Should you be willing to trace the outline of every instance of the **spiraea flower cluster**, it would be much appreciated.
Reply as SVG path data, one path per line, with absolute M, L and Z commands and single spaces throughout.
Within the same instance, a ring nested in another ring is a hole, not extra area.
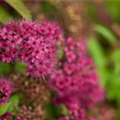
M 17 61 L 21 62 L 25 62 L 27 69 L 27 75 L 35 77 L 40 77 L 50 73 L 51 72 L 53 67 L 54 67 L 56 54 L 57 46 L 56 41 L 57 43 L 57 40 L 61 39 L 61 33 L 60 29 L 56 23 L 48 22 L 43 22 L 42 24 L 38 24 L 34 22 L 23 20 L 25 21 L 17 22 L 12 22 L 7 24 L 2 28 L 0 30 L 0 60 L 4 62 L 8 62 L 9 63 Z
M 24 20 L 20 22 L 10 22 L 3 26 L 0 30 L 0 62 L 11 63 L 19 62 L 24 62 L 26 65 L 26 70 L 27 70 L 25 75 L 21 74 L 14 75 L 14 73 L 8 76 L 14 77 L 10 80 L 12 80 L 18 93 L 20 93 L 25 97 L 17 107 L 18 109 L 18 115 L 14 117 L 18 120 L 42 120 L 46 119 L 45 116 L 46 111 L 44 109 L 44 104 L 50 103 L 53 96 L 51 89 L 55 91 L 57 94 L 54 100 L 55 104 L 63 104 L 67 107 L 68 111 L 68 116 L 60 116 L 60 120 L 85 120 L 87 111 L 92 107 L 94 107 L 99 101 L 103 100 L 104 92 L 103 88 L 99 86 L 99 80 L 93 61 L 88 56 L 86 51 L 87 51 L 85 43 L 71 39 L 73 38 L 64 39 L 61 31 L 59 27 L 56 23 L 48 22 L 44 22 L 40 24 L 30 21 Z M 8 101 L 13 91 L 12 85 L 10 81 L 5 79 L 0 79 L 0 105 Z M 48 78 L 47 84 L 40 83 L 43 81 L 35 78 L 41 78 L 39 79 Z M 5 118 L 12 114 L 7 113 L 2 117 Z M 58 55 L 58 50 L 62 50 L 62 54 Z M 31 75 L 33 77 L 27 77 Z
M 10 81 L 2 78 L 0 80 L 0 105 L 1 105 L 7 102 L 9 99 L 13 91 L 12 84 Z
M 21 41 L 19 34 L 16 34 L 16 32 L 10 28 L 10 27 L 10 24 L 11 26 L 12 27 L 15 29 L 16 28 L 14 24 L 10 23 L 9 26 L 9 27 L 8 27 L 4 26 L 4 27 L 0 29 L 0 59 L 2 62 L 6 62 L 8 63 L 12 62 L 17 58 L 18 54 L 18 48 L 16 48 L 20 45 Z
M 94 67 L 93 61 L 87 56 L 86 51 L 85 44 L 78 41 L 71 39 L 73 38 L 68 38 L 67 40 L 63 41 L 63 48 L 64 54 L 63 59 L 65 60 L 59 60 L 60 63 L 59 64 L 57 68 L 51 76 L 50 85 L 58 94 L 58 96 L 55 101 L 58 103 L 65 103 L 67 107 L 69 110 L 69 116 L 61 118 L 60 120 L 83 120 L 84 116 L 85 116 L 86 112 L 89 108 L 93 106 L 99 101 L 103 99 L 103 89 L 100 87 L 99 86 L 97 73 Z

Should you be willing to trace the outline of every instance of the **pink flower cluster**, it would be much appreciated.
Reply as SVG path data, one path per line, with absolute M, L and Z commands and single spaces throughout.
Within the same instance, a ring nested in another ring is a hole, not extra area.
M 50 78 L 49 83 L 50 87 L 57 92 L 57 96 L 55 102 L 58 104 L 64 103 L 69 111 L 69 115 L 65 117 L 65 116 L 61 117 L 60 120 L 82 120 L 85 118 L 86 112 L 104 98 L 104 92 L 103 88 L 99 86 L 98 76 L 92 60 L 88 56 L 86 53 L 85 43 L 82 43 L 71 38 L 65 39 L 62 38 L 62 33 L 59 27 L 56 23 L 46 22 L 41 23 L 43 24 L 39 24 L 29 21 L 25 20 L 20 22 L 11 22 L 3 26 L 0 30 L 0 61 L 8 63 L 19 62 L 23 62 L 26 64 L 27 72 L 27 76 L 37 77 L 41 77 L 45 75 L 49 74 Z M 4 79 L 0 79 L 0 104 L 6 102 L 9 98 L 12 93 L 12 87 L 10 82 Z M 63 55 L 57 60 L 55 60 L 57 56 L 56 55 L 58 49 L 57 44 L 58 41 L 61 41 L 62 45 Z
M 39 77 L 47 74 L 51 72 L 55 64 L 55 60 L 57 48 L 57 46 L 56 42 L 61 39 L 62 31 L 61 33 L 60 29 L 56 23 L 48 22 L 43 22 L 42 24 L 38 24 L 34 22 L 23 20 L 25 21 L 17 22 L 12 22 L 7 24 L 1 29 L 0 30 L 0 59 L 1 61 L 10 63 L 11 62 L 15 62 L 16 60 L 27 63 L 26 64 L 27 70 L 27 75 L 35 77 Z
M 8 101 L 13 91 L 11 82 L 8 80 L 4 79 L 0 79 L 0 105 L 3 104 Z
M 60 120 L 71 120 L 69 119 L 76 120 L 83 120 L 84 115 L 85 117 L 86 112 L 89 108 L 93 106 L 99 101 L 103 99 L 103 88 L 99 87 L 99 83 L 98 78 L 96 71 L 94 67 L 93 61 L 87 56 L 86 51 L 85 44 L 78 41 L 73 40 L 72 38 L 68 38 L 67 40 L 63 41 L 63 46 L 64 54 L 63 59 L 65 60 L 59 60 L 60 62 L 58 67 L 51 76 L 50 85 L 58 94 L 58 98 L 57 96 L 56 101 L 58 103 L 65 103 L 67 107 L 69 110 L 69 116 L 61 118 Z
M 9 28 L 11 25 L 11 29 L 8 29 L 5 25 L 4 27 L 0 29 L 0 60 L 2 60 L 2 62 L 8 62 L 6 63 L 12 62 L 17 58 L 18 54 L 18 48 L 16 48 L 20 45 L 21 41 L 19 34 L 18 34 L 13 30 L 12 29 L 12 28 L 14 24 L 10 23 L 12 24 L 9 24 Z

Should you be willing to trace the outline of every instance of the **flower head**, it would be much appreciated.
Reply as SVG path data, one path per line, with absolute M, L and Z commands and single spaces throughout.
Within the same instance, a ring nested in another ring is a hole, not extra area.
M 35 23 L 35 22 L 24 20 L 20 22 L 12 22 L 5 25 L 0 31 L 0 49 L 1 47 L 0 54 L 0 60 L 4 61 L 2 62 L 7 62 L 9 63 L 17 60 L 21 62 L 25 62 L 27 69 L 27 75 L 35 77 L 40 77 L 44 75 L 49 74 L 52 70 L 55 64 L 56 53 L 57 49 L 57 41 L 61 39 L 62 33 L 59 27 L 56 23 L 48 22 L 44 22 L 40 24 Z
M 8 101 L 13 91 L 12 85 L 10 81 L 5 79 L 0 79 L 0 104 L 2 104 Z
M 16 33 L 17 24 L 15 23 L 9 23 L 7 24 L 0 29 L 0 60 L 2 60 L 2 62 L 6 62 L 8 63 L 12 62 L 17 58 L 20 44 L 21 42 L 21 36 L 20 38 L 19 34 Z
M 20 54 L 21 56 L 21 60 L 25 62 L 27 67 L 27 74 L 32 76 L 37 77 L 45 75 L 46 73 L 50 73 L 53 68 L 55 64 L 55 60 L 57 48 L 57 40 L 59 40 L 61 36 L 61 32 L 60 29 L 57 24 L 48 22 L 45 22 L 39 25 L 31 22 L 25 21 L 24 21 L 20 23 L 20 28 L 21 32 L 24 37 L 22 44 L 22 50 Z
M 58 98 L 55 100 L 59 103 L 63 102 L 64 103 L 66 104 L 69 110 L 69 116 L 71 120 L 71 115 L 74 120 L 83 120 L 81 119 L 85 116 L 85 112 L 91 107 L 94 106 L 97 102 L 102 100 L 103 98 L 103 88 L 100 87 L 99 84 L 97 73 L 93 63 L 92 59 L 88 58 L 87 54 L 86 53 L 86 49 L 85 44 L 76 41 L 71 38 L 70 38 L 64 41 L 63 40 L 64 59 L 63 61 L 62 59 L 60 66 L 55 70 L 53 74 L 51 74 L 50 86 L 58 93 Z

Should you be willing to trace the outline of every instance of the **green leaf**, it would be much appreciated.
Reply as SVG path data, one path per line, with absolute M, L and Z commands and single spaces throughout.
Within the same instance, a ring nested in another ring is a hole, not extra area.
M 20 100 L 20 95 L 16 94 L 13 94 L 15 95 L 11 95 L 13 96 L 11 97 L 9 102 L 10 104 L 9 108 L 7 109 L 10 111 L 14 111 L 15 110 L 15 106 L 17 106 L 19 104 Z
M 63 104 L 58 105 L 60 106 L 56 106 L 54 103 L 50 102 L 49 104 L 45 105 L 46 113 L 46 119 L 44 120 L 53 120 L 54 117 L 54 120 L 56 120 L 60 117 L 58 116 L 64 115 L 64 116 L 68 115 L 68 111 L 65 105 Z
M 15 66 L 15 71 L 20 71 L 21 73 L 25 73 L 26 71 L 26 67 L 25 63 L 16 63 Z
M 88 48 L 90 52 L 90 53 L 94 60 L 98 68 L 102 68 L 105 67 L 106 63 L 106 58 L 104 54 L 104 52 L 99 42 L 97 42 L 99 41 L 95 39 L 97 38 L 90 37 L 89 41 L 88 42 Z
M 51 120 L 53 119 L 54 115 L 56 115 L 56 111 L 55 106 L 52 102 L 46 105 L 45 106 L 46 114 L 45 118 L 48 120 L 50 119 Z
M 114 71 L 117 75 L 118 74 L 120 73 L 120 49 L 116 49 L 116 51 L 115 49 L 111 55 L 111 59 L 113 60 L 114 67 Z
M 20 95 L 16 94 L 12 95 L 12 96 L 9 101 L 9 102 L 1 106 L 0 107 L 0 116 L 4 115 L 5 113 L 9 111 L 14 112 L 16 112 L 15 109 L 16 111 L 15 106 L 17 106 L 19 103 L 20 99 Z
M 0 74 L 5 75 L 5 74 L 10 72 L 11 71 L 11 67 L 10 64 L 4 63 L 0 63 Z
M 106 85 L 108 80 L 109 80 L 109 77 L 111 74 L 109 70 L 109 69 L 106 68 L 108 67 L 103 67 L 105 68 L 98 69 L 98 73 L 100 78 L 100 83 L 103 87 L 104 86 Z
M 4 23 L 10 20 L 11 18 L 10 14 L 4 7 L 0 6 L 0 22 L 3 23 Z
M 8 110 L 8 109 L 10 105 L 10 103 L 7 103 L 1 106 L 0 107 L 0 116 L 4 115 Z
M 101 35 L 105 38 L 107 38 L 105 39 L 109 41 L 108 42 L 112 44 L 115 43 L 116 38 L 110 30 L 104 26 L 96 24 L 94 27 L 95 30 Z
M 111 1 L 107 0 L 106 0 L 104 1 L 105 5 L 104 3 L 106 9 L 108 12 L 112 17 L 115 21 L 120 22 L 119 12 L 120 10 L 120 1 L 119 0 L 117 1 L 118 0 L 114 1 L 109 0 Z
M 60 107 L 62 115 L 67 116 L 69 113 L 67 107 L 63 104 L 61 104 Z
M 55 6 L 49 2 L 47 1 L 42 1 L 42 7 L 41 5 L 42 12 L 46 14 L 47 13 L 49 13 L 49 11 L 55 11 L 55 9 L 57 13 L 57 11 L 56 6 Z
M 62 46 L 62 44 L 59 40 L 57 43 L 58 46 Z
M 106 68 L 106 64 L 107 58 L 106 58 L 103 50 L 99 42 L 98 43 L 98 39 L 97 41 L 96 38 L 91 37 L 88 42 L 88 48 L 91 55 L 94 60 L 95 63 L 97 67 L 99 72 L 99 76 L 101 80 L 101 82 L 100 80 L 101 85 L 105 85 L 107 81 L 107 76 L 108 78 L 109 73 Z
M 5 0 L 5 2 L 15 9 L 23 18 L 27 19 L 31 19 L 31 14 L 30 13 L 24 4 L 21 0 Z
M 64 55 L 64 51 L 60 49 L 60 50 L 57 51 L 57 55 L 59 56 L 63 56 Z
M 119 96 L 120 86 L 120 75 L 111 74 L 109 77 L 109 79 L 106 85 L 106 89 L 107 93 L 106 96 L 107 94 L 108 99 L 112 101 L 113 100 L 117 101 L 118 98 L 120 98 Z

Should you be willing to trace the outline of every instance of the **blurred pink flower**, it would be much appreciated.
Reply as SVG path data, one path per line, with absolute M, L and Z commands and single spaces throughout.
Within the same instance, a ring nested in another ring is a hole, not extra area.
M 69 119 L 79 120 L 83 120 L 87 110 L 91 107 L 95 106 L 96 103 L 102 100 L 103 100 L 104 96 L 103 88 L 99 86 L 99 81 L 96 69 L 95 68 L 92 59 L 88 58 L 85 45 L 84 43 L 79 43 L 81 42 L 71 39 L 73 38 L 69 38 L 63 42 L 64 56 L 64 61 L 62 61 L 60 65 L 51 75 L 50 86 L 57 92 L 58 96 L 56 99 L 56 103 L 65 103 L 65 104 L 69 110 Z M 67 116 L 66 119 L 67 120 Z
M 3 104 L 8 101 L 13 91 L 12 85 L 10 81 L 6 79 L 0 79 L 0 105 Z

